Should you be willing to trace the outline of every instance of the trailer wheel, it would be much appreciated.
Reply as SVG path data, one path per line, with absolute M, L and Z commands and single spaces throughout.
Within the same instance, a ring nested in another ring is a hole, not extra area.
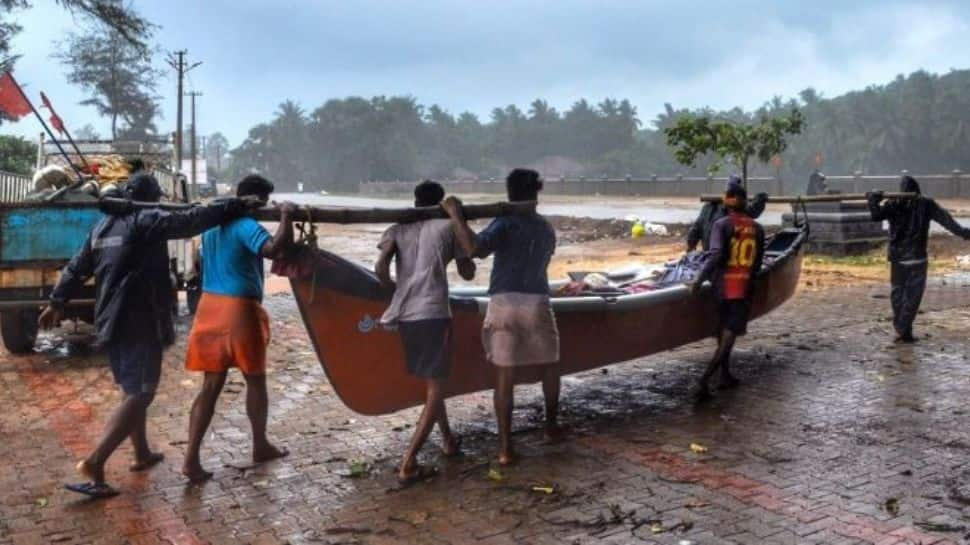
M 11 310 L 0 313 L 0 334 L 8 351 L 14 354 L 24 354 L 29 353 L 33 350 L 38 331 L 37 321 L 39 313 L 33 309 L 25 310 Z

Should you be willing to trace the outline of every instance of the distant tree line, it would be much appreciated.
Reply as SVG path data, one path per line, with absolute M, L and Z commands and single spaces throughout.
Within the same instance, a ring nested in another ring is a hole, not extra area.
M 594 161 L 612 150 L 629 148 L 634 145 L 639 124 L 635 108 L 627 101 L 605 100 L 595 106 L 582 99 L 562 115 L 543 100 L 535 100 L 525 112 L 513 105 L 493 110 L 490 121 L 484 124 L 473 114 L 466 112 L 455 116 L 435 104 L 426 109 L 412 97 L 380 97 L 368 99 L 356 97 L 330 100 L 309 114 L 292 101 L 281 103 L 274 119 L 251 129 L 245 141 L 231 153 L 233 175 L 254 170 L 264 172 L 290 186 L 299 180 L 315 186 L 324 181 L 328 189 L 350 190 L 361 180 L 428 177 L 445 178 L 462 175 L 499 176 L 511 165 L 522 165 L 548 156 L 564 156 L 581 163 Z
M 425 107 L 410 96 L 332 99 L 309 113 L 292 100 L 281 103 L 273 119 L 252 128 L 245 140 L 232 151 L 226 176 L 231 179 L 255 170 L 276 179 L 281 188 L 292 189 L 298 180 L 313 188 L 352 192 L 361 180 L 415 179 L 423 177 L 450 178 L 458 176 L 499 177 L 511 166 L 532 165 L 553 174 L 598 176 L 705 175 L 716 162 L 714 157 L 700 157 L 692 169 L 679 165 L 662 132 L 687 115 L 745 123 L 789 115 L 797 107 L 805 121 L 800 135 L 792 136 L 788 148 L 772 163 L 752 165 L 752 176 L 781 174 L 788 183 L 801 184 L 816 167 L 832 173 L 890 173 L 905 169 L 915 172 L 940 172 L 970 168 L 970 69 L 938 75 L 920 71 L 884 84 L 832 98 L 824 98 L 811 88 L 788 100 L 776 97 L 757 110 L 676 109 L 669 104 L 644 128 L 637 109 L 628 100 L 578 101 L 561 113 L 543 100 L 533 101 L 525 111 L 514 105 L 494 109 L 486 122 L 467 111 L 456 116 L 437 105 Z M 722 170 L 740 170 L 736 164 Z

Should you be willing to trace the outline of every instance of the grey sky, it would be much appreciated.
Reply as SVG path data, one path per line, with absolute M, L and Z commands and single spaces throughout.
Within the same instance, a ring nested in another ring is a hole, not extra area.
M 563 111 L 576 99 L 630 98 L 647 124 L 667 101 L 677 106 L 754 107 L 775 95 L 788 97 L 811 85 L 829 97 L 923 68 L 937 73 L 970 66 L 970 2 L 864 1 L 650 1 L 578 0 L 493 2 L 398 1 L 228 0 L 135 0 L 142 13 L 163 27 L 156 38 L 163 49 L 188 48 L 191 59 L 205 62 L 191 74 L 189 86 L 204 93 L 199 103 L 200 132 L 223 131 L 235 147 L 253 124 L 269 119 L 280 102 L 291 97 L 310 111 L 331 97 L 411 94 L 426 106 L 436 102 L 455 114 L 468 109 L 485 120 L 492 107 L 514 103 L 524 108 L 537 96 Z M 65 82 L 63 67 L 49 59 L 53 42 L 75 23 L 49 0 L 36 0 L 37 7 L 16 17 L 25 28 L 13 45 L 23 56 L 15 73 L 22 82 L 48 93 L 71 128 L 90 123 L 106 134 L 108 125 L 91 109 L 75 105 L 84 96 Z M 174 80 L 170 75 L 160 84 L 165 116 L 158 126 L 167 131 L 174 127 Z M 0 130 L 34 136 L 41 130 L 35 120 L 27 119 Z

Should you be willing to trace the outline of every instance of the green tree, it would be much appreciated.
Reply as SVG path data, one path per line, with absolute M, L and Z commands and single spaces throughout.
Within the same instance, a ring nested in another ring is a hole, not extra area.
M 77 140 L 100 140 L 101 138 L 96 129 L 89 123 L 76 130 L 72 130 L 72 136 Z
M 685 116 L 678 119 L 674 126 L 664 129 L 668 145 L 673 148 L 675 157 L 682 165 L 695 166 L 698 158 L 710 153 L 714 154 L 717 159 L 711 166 L 711 171 L 716 171 L 724 160 L 731 160 L 740 168 L 743 182 L 747 184 L 749 160 L 754 157 L 765 163 L 786 149 L 789 135 L 799 134 L 802 130 L 803 118 L 799 109 L 792 109 L 786 117 L 762 117 L 758 122 L 749 123 L 721 120 L 713 120 L 707 116 Z
M 115 0 L 53 0 L 56 4 L 72 12 L 102 23 L 114 34 L 118 35 L 130 45 L 144 50 L 148 50 L 147 43 L 155 26 L 136 13 L 129 5 L 125 5 Z M 17 22 L 6 21 L 2 18 L 16 11 L 32 8 L 32 0 L 0 0 L 0 64 L 5 65 L 0 68 L 9 68 L 17 58 L 10 56 L 10 40 L 23 29 Z
M 6 135 L 0 135 L 0 171 L 8 172 L 28 176 L 32 173 L 37 157 L 37 145 L 34 143 L 22 137 Z
M 58 44 L 59 51 L 53 56 L 68 68 L 68 80 L 86 90 L 89 96 L 80 104 L 94 106 L 100 115 L 110 118 L 111 137 L 116 140 L 122 134 L 129 138 L 143 138 L 157 131 L 153 121 L 159 114 L 158 98 L 155 93 L 155 86 L 161 72 L 152 67 L 152 53 L 148 49 L 133 43 L 122 35 L 111 31 L 111 27 L 100 20 L 91 20 L 80 34 L 72 33 Z M 117 9 L 124 9 L 121 0 L 111 0 Z M 150 30 L 143 36 L 147 39 L 151 37 Z
M 205 149 L 207 165 L 216 176 L 220 176 L 222 172 L 228 165 L 228 152 L 230 151 L 228 140 L 221 132 L 216 132 L 208 136 Z

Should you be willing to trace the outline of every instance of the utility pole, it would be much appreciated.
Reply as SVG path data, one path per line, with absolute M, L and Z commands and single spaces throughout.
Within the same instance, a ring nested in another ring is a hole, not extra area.
M 196 97 L 202 96 L 202 92 L 192 91 L 185 94 L 191 98 L 191 130 L 190 135 L 191 141 L 190 145 L 191 161 L 191 171 L 190 180 L 193 192 L 197 190 L 197 135 L 196 108 Z
M 183 49 L 168 54 L 167 63 L 177 72 L 177 108 L 175 142 L 176 172 L 181 172 L 182 164 L 183 122 L 183 82 L 185 74 L 203 63 L 199 62 L 189 65 L 185 59 L 188 51 Z
M 203 168 L 206 173 L 208 173 L 208 157 L 207 136 L 203 134 L 200 138 L 201 144 L 201 156 L 203 160 Z M 208 174 L 207 179 L 208 181 Z

